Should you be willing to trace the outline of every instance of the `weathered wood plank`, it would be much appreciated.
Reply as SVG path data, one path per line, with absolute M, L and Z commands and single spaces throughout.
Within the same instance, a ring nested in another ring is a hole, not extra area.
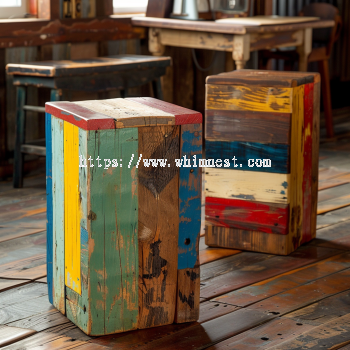
M 287 314 L 282 317 L 285 318 L 290 318 L 297 322 L 302 323 L 306 323 L 311 324 L 317 326 L 338 318 L 345 315 L 350 313 L 350 293 L 348 289 L 347 291 L 328 297 L 317 302 Z
M 36 333 L 36 331 L 28 329 L 21 329 L 23 328 L 5 326 L 1 325 L 3 326 L 0 326 L 0 347 L 2 348 L 8 345 L 15 343 Z
M 304 349 L 306 345 L 308 349 L 318 349 L 322 348 L 333 349 L 339 349 L 345 345 L 350 343 L 350 315 L 346 315 L 337 319 L 312 329 L 293 339 L 287 341 L 277 346 L 270 348 L 273 349 Z
M 215 85 L 207 84 L 206 87 L 206 109 L 223 110 L 239 110 L 261 112 L 269 112 L 292 113 L 292 94 L 293 89 L 289 88 L 276 88 L 243 86 L 227 85 Z
M 302 154 L 304 160 L 303 169 L 304 171 L 302 185 L 303 198 L 302 205 L 303 210 L 302 219 L 302 237 L 301 244 L 309 241 L 316 236 L 316 232 L 311 232 L 311 219 L 315 219 L 315 216 L 312 216 L 312 202 L 316 200 L 317 202 L 317 193 L 312 192 L 312 155 L 313 157 L 312 148 L 312 137 L 313 117 L 313 113 L 314 83 L 304 85 L 304 114 L 303 137 L 304 150 Z
M 126 162 L 133 157 L 133 162 L 127 167 L 125 163 L 122 168 L 117 168 L 104 172 L 103 182 L 105 194 L 110 192 L 110 196 L 103 195 L 103 202 L 98 202 L 93 205 L 102 205 L 105 209 L 103 214 L 104 220 L 101 219 L 100 224 L 104 224 L 105 254 L 104 252 L 105 268 L 105 334 L 131 330 L 137 327 L 139 310 L 138 305 L 138 270 L 139 266 L 138 257 L 138 177 L 136 165 L 138 157 L 138 132 L 135 128 L 122 130 L 101 132 L 106 135 L 100 135 L 100 142 L 99 155 L 102 159 L 107 158 L 122 159 Z M 96 170 L 95 175 L 97 180 L 95 185 L 101 187 L 100 181 L 101 177 Z M 117 196 L 113 195 L 113 188 L 118 188 Z M 91 202 L 96 201 L 96 197 L 91 197 Z
M 286 257 L 276 256 L 258 264 L 250 264 L 249 269 L 245 267 L 211 278 L 205 281 L 202 278 L 201 298 L 210 299 L 243 287 L 275 276 L 304 266 L 329 257 L 339 254 L 339 250 L 329 249 L 315 249 L 311 246 L 307 246 L 299 249 Z M 237 256 L 243 255 L 242 253 Z
M 202 169 L 198 167 L 181 167 L 179 173 L 179 222 L 178 245 L 178 263 L 176 309 L 175 322 L 185 322 L 196 321 L 199 316 L 200 283 L 199 260 L 199 242 L 201 226 L 201 203 L 202 181 Z M 180 145 L 180 158 L 189 159 L 198 158 L 202 158 L 202 124 L 188 124 L 181 126 Z
M 64 232 L 64 246 L 65 282 L 64 284 L 81 295 L 80 255 L 80 219 L 79 196 L 78 185 L 79 187 L 79 131 L 78 127 L 69 123 L 64 120 L 64 223 L 65 227 Z
M 286 235 L 288 232 L 289 206 L 284 204 L 277 205 L 270 203 L 255 202 L 247 200 L 229 199 L 210 197 L 206 197 L 205 202 L 205 220 L 212 225 L 226 227 L 230 227 L 245 230 L 254 230 L 269 233 L 273 233 Z
M 272 113 L 241 111 L 214 110 L 207 109 L 206 112 L 205 140 L 218 141 L 256 142 L 268 144 L 275 144 L 290 145 L 291 119 L 291 114 L 281 113 Z
M 178 250 L 173 248 L 178 246 L 179 218 L 179 169 L 175 165 L 175 159 L 179 157 L 179 126 L 161 126 L 150 128 L 138 128 L 139 152 L 144 158 L 167 159 L 171 167 L 155 167 L 147 168 L 141 162 L 139 166 L 139 186 L 138 190 L 139 202 L 139 277 L 140 284 L 139 293 L 139 328 L 168 324 L 174 321 L 176 301 Z
M 154 98 L 148 97 L 138 97 L 136 98 L 127 98 L 127 100 L 131 100 L 147 106 L 159 109 L 167 113 L 173 114 L 175 117 L 175 125 L 194 124 L 202 124 L 202 117 L 201 113 L 179 106 L 160 100 Z
M 184 163 L 179 172 L 179 215 L 178 268 L 179 270 L 187 268 L 194 268 L 198 259 L 198 243 L 201 225 L 201 202 L 202 168 L 189 166 Z M 198 160 L 202 158 L 202 124 L 181 125 L 180 146 L 180 159 L 189 159 L 192 165 L 193 158 Z
M 290 271 L 277 276 L 234 291 L 213 299 L 213 301 L 231 304 L 238 306 L 243 307 L 253 304 L 270 297 L 307 283 L 317 279 L 321 279 L 327 276 L 346 269 L 350 267 L 349 254 L 344 252 L 343 254 L 332 257 L 325 260 Z
M 279 344 L 287 340 L 295 337 L 314 328 L 312 325 L 302 324 L 290 319 L 277 318 L 253 329 L 248 330 L 238 335 L 216 344 L 206 349 L 211 350 L 233 349 L 241 350 L 270 349 L 271 347 Z
M 246 171 L 242 171 L 226 169 L 207 168 L 205 170 L 205 185 L 206 197 L 213 197 L 231 199 L 245 199 L 245 200 L 262 202 L 288 204 L 290 201 L 290 196 L 289 192 L 292 187 L 289 174 L 282 174 Z
M 274 173 L 289 173 L 289 145 L 277 144 L 265 144 L 256 142 L 224 141 L 214 141 L 206 140 L 206 159 L 214 159 L 215 167 L 220 167 L 241 170 L 256 171 Z M 262 160 L 267 160 L 270 162 L 263 165 Z M 261 162 L 254 163 L 255 161 L 260 159 Z M 242 167 L 241 167 L 237 164 L 242 164 Z
M 52 146 L 52 161 L 53 211 L 54 215 L 53 216 L 53 259 L 52 263 L 53 271 L 53 305 L 65 315 L 65 208 L 64 171 L 64 125 L 64 121 L 61 120 L 52 116 L 51 124 Z M 66 169 L 70 172 L 72 169 Z
M 30 229 L 14 227 L 8 228 L 10 227 L 0 227 L 0 242 L 4 242 L 10 240 L 18 238 L 37 233 L 44 231 L 44 229 Z
M 303 194 L 302 189 L 304 170 L 304 107 L 304 85 L 294 88 L 293 89 L 293 99 L 291 129 L 291 149 L 290 153 L 291 161 L 291 171 L 289 184 L 290 188 L 288 195 L 290 205 L 289 208 L 290 212 L 289 217 L 288 240 L 288 246 L 287 251 L 291 252 L 300 246 L 303 236 L 302 228 L 303 218 Z
M 53 216 L 52 177 L 52 136 L 51 131 L 52 129 L 51 124 L 52 118 L 50 114 L 46 113 L 45 117 L 46 139 L 46 181 L 47 203 L 47 223 L 46 227 L 47 233 L 47 242 L 46 240 L 47 248 L 47 268 L 48 290 L 49 299 L 52 304 L 53 302 L 53 243 Z

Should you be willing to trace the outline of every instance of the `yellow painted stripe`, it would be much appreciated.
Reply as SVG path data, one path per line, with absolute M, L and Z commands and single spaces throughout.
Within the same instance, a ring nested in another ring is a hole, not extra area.
M 235 170 L 229 169 L 205 168 L 205 195 L 208 197 L 215 197 L 233 199 L 239 199 L 272 203 L 280 203 L 287 204 L 288 203 L 289 180 L 289 174 L 269 173 L 265 172 L 247 171 Z
M 304 143 L 303 139 L 304 117 L 304 85 L 293 88 L 293 105 L 291 129 L 290 167 L 291 171 L 290 183 L 291 183 L 289 194 L 290 209 L 289 230 L 289 234 L 292 238 L 294 246 L 297 246 L 297 242 L 301 240 L 302 234 L 301 236 L 303 208 L 303 194 L 302 190 L 304 162 Z
M 81 294 L 81 277 L 80 254 L 80 219 L 79 196 L 79 128 L 65 121 L 64 124 L 64 180 L 65 184 L 64 189 L 65 211 L 64 217 L 65 219 L 65 285 L 80 294 Z
M 207 94 L 206 109 L 225 110 L 250 111 L 265 112 L 292 113 L 292 102 L 293 88 L 251 87 L 246 86 L 224 85 L 207 85 Z

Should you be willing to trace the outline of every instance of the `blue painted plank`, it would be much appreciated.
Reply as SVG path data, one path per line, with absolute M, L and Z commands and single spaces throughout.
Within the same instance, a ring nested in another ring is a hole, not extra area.
M 195 267 L 197 260 L 197 241 L 199 237 L 201 225 L 201 174 L 202 168 L 198 167 L 199 159 L 202 159 L 202 124 L 189 124 L 181 126 L 181 134 L 180 155 L 181 159 L 187 158 L 191 160 L 191 167 L 181 166 L 179 176 L 179 226 L 178 255 L 178 270 Z M 194 155 L 197 167 L 193 167 Z
M 289 145 L 275 144 L 266 144 L 250 142 L 243 142 L 235 141 L 231 142 L 227 141 L 210 141 L 206 140 L 205 144 L 206 154 L 206 160 L 213 159 L 215 163 L 218 159 L 222 160 L 222 163 L 218 162 L 216 166 L 221 164 L 221 168 L 264 172 L 288 174 L 290 172 L 289 159 Z M 255 164 L 256 159 L 271 159 L 271 167 L 260 167 Z M 250 161 L 250 165 L 254 164 L 254 166 L 248 166 L 248 159 L 254 159 L 254 162 Z M 225 165 L 225 159 L 228 160 Z M 237 160 L 233 160 L 234 156 Z
M 48 294 L 49 300 L 53 305 L 53 295 L 52 291 L 53 281 L 53 267 L 52 263 L 53 259 L 53 213 L 52 180 L 52 145 L 51 122 L 51 115 L 46 112 L 46 120 L 45 124 L 46 128 L 46 182 L 47 204 L 47 274 Z

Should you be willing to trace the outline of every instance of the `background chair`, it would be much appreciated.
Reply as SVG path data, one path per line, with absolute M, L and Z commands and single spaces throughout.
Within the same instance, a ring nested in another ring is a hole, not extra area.
M 342 24 L 338 9 L 332 5 L 324 3 L 313 3 L 303 8 L 299 15 L 304 16 L 318 17 L 325 20 L 334 20 L 335 24 L 333 28 L 329 28 L 313 29 L 313 48 L 308 58 L 308 62 L 318 62 L 319 71 L 321 75 L 321 87 L 324 111 L 326 121 L 327 137 L 334 137 L 332 110 L 330 85 L 329 66 L 329 60 L 333 46 L 339 37 Z M 294 62 L 298 60 L 298 53 L 295 51 L 268 51 L 266 50 L 261 53 L 262 61 L 262 65 L 265 69 L 271 59 L 282 59 L 288 61 L 285 67 L 292 67 Z

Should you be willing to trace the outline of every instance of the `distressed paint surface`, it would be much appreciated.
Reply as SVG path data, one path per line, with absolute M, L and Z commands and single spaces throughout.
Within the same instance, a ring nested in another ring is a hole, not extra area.
M 80 243 L 80 219 L 79 196 L 79 131 L 78 127 L 69 123 L 64 120 L 64 190 L 65 212 L 65 285 L 80 294 L 81 294 Z
M 45 119 L 46 141 L 46 181 L 47 203 L 47 272 L 48 294 L 49 300 L 53 305 L 53 272 L 52 268 L 53 256 L 53 209 L 52 186 L 52 145 L 51 122 L 51 115 L 46 112 Z
M 54 306 L 65 315 L 65 239 L 64 235 L 65 229 L 65 212 L 64 207 L 65 203 L 64 196 L 64 123 L 63 121 L 52 116 L 51 124 L 52 136 L 52 176 L 53 198 L 53 265 L 53 296 Z
M 289 173 L 289 145 L 275 144 L 266 144 L 254 142 L 239 142 L 235 141 L 231 142 L 225 141 L 211 141 L 207 140 L 205 143 L 206 147 L 206 159 L 214 159 L 215 163 L 219 159 L 223 160 L 216 167 L 232 169 L 276 173 L 282 173 L 286 174 Z M 271 162 L 271 167 L 259 167 L 255 165 L 255 159 L 269 159 Z M 250 167 L 248 163 L 249 158 L 254 160 L 254 166 Z M 229 165 L 226 167 L 224 163 L 224 159 L 228 159 Z M 233 157 L 237 158 L 234 162 Z
M 206 109 L 231 110 L 238 110 L 262 112 L 271 112 L 292 113 L 292 98 L 293 88 L 256 87 L 227 85 L 210 85 L 206 84 Z
M 179 169 L 175 165 L 174 159 L 179 158 L 179 126 L 160 126 L 152 128 L 139 128 L 139 153 L 148 159 L 167 159 L 171 166 L 162 168 L 145 167 L 141 163 L 138 174 L 139 180 L 138 192 L 139 196 L 139 280 L 139 328 L 145 328 L 174 323 L 176 301 L 177 279 L 179 217 Z
M 197 160 L 197 167 L 181 167 L 179 174 L 179 220 L 178 261 L 178 269 L 194 268 L 197 260 L 197 252 L 196 247 L 201 225 L 201 176 L 202 168 L 198 168 L 198 159 L 202 158 L 202 124 L 196 124 L 194 125 L 185 125 L 181 127 L 180 146 L 180 158 L 185 157 L 191 161 L 191 165 L 193 165 L 193 155 Z
M 289 174 L 281 174 L 261 172 L 246 171 L 242 171 L 227 169 L 205 168 L 205 189 L 206 197 L 214 197 L 232 199 L 243 199 L 253 201 L 272 203 L 280 203 L 285 204 L 289 203 L 290 198 L 289 191 L 290 185 Z
M 292 121 L 291 144 L 291 163 L 290 186 L 290 190 L 288 194 L 290 206 L 290 210 L 289 233 L 291 248 L 293 250 L 297 248 L 301 244 L 302 234 L 303 208 L 303 199 L 302 186 L 304 174 L 304 132 L 303 134 L 304 126 L 304 85 L 302 85 L 293 89 L 293 106 Z
M 92 335 L 105 334 L 124 331 L 136 328 L 138 319 L 138 260 L 137 221 L 138 215 L 137 192 L 137 178 L 136 165 L 138 153 L 138 129 L 125 129 L 121 130 L 112 130 L 90 131 L 87 145 L 88 155 L 95 159 L 99 156 L 103 164 L 106 159 L 123 159 L 122 167 L 104 169 L 104 165 L 100 167 L 94 160 L 94 167 L 89 167 L 90 202 L 88 220 L 91 228 L 89 240 L 89 250 L 90 302 Z M 128 163 L 134 153 L 134 161 L 129 169 Z
M 303 155 L 304 161 L 304 169 L 302 189 L 303 193 L 303 210 L 302 235 L 303 235 L 302 239 L 301 244 L 309 241 L 312 239 L 311 226 L 312 200 L 312 154 L 312 147 L 313 107 L 314 83 L 304 85 L 304 151 Z
M 278 205 L 270 203 L 253 202 L 244 200 L 228 199 L 206 197 L 205 206 L 205 218 L 208 223 L 219 226 L 237 228 L 243 230 L 248 230 L 287 235 L 288 231 L 289 208 L 288 205 Z

